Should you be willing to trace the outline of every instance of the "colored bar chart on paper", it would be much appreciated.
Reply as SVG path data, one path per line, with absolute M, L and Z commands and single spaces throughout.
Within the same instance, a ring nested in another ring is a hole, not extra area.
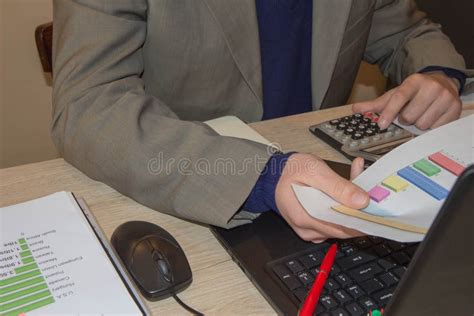
M 0 207 L 0 316 L 33 315 L 143 315 L 139 299 L 131 287 L 127 287 L 129 280 L 118 272 L 120 268 L 112 263 L 114 259 L 103 249 L 109 245 L 97 237 L 101 230 L 94 231 L 91 223 L 71 193 L 59 192 L 45 197 L 5 207 Z
M 38 266 L 25 238 L 21 238 L 15 241 L 11 241 L 3 244 L 3 248 L 0 252 L 0 289 L 0 315 L 4 316 L 17 315 L 26 313 L 50 304 L 53 304 L 55 301 L 43 275 Z

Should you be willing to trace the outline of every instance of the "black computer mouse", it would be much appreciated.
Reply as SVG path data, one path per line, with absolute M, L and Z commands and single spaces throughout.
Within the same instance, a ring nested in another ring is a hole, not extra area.
M 176 240 L 166 231 L 162 228 L 154 224 L 141 221 L 130 221 L 119 226 L 114 232 L 111 239 L 112 244 L 127 270 L 137 284 L 144 297 L 149 300 L 153 301 L 165 298 L 187 287 L 192 282 L 192 273 L 186 257 L 182 249 Z

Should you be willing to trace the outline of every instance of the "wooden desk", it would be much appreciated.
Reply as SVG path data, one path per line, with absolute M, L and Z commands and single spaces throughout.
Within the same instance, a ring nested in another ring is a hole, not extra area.
M 143 206 L 124 196 L 102 183 L 94 181 L 61 159 L 52 160 L 0 170 L 0 206 L 5 206 L 36 198 L 58 191 L 70 191 L 85 199 L 105 232 L 109 238 L 117 226 L 126 221 L 133 220 L 142 220 L 155 223 L 169 231 L 180 243 L 188 257 L 194 276 L 191 286 L 179 295 L 186 303 L 207 315 L 218 314 L 255 314 L 264 315 L 276 314 L 273 310 L 205 226 L 190 223 L 155 211 Z M 325 159 L 348 162 L 343 156 L 324 143 L 318 140 L 308 132 L 308 127 L 313 124 L 351 113 L 350 106 L 343 107 L 250 124 L 252 127 L 272 142 L 280 144 L 285 151 L 290 150 L 315 153 Z M 154 314 L 174 315 L 187 313 L 170 297 L 158 302 L 148 302 L 147 305 Z

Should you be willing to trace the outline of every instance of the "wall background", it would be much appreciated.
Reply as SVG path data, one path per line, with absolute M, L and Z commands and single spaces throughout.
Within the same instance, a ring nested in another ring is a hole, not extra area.
M 0 0 L 0 145 L 0 169 L 22 164 L 57 158 L 58 154 L 50 138 L 51 108 L 51 88 L 49 79 L 43 74 L 36 48 L 34 38 L 34 31 L 37 26 L 52 20 L 52 0 Z M 376 67 L 362 63 L 360 71 L 350 101 L 354 102 L 373 98 L 384 91 L 385 81 L 378 71 Z
M 49 127 L 51 120 L 51 90 L 42 71 L 34 39 L 34 31 L 36 26 L 52 20 L 52 0 L 0 0 L 0 40 L 1 45 L 0 61 L 0 168 L 50 159 L 58 157 L 49 135 Z

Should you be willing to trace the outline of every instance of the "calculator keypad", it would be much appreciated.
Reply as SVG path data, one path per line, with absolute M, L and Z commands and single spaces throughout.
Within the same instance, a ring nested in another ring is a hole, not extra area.
M 379 117 L 376 113 L 368 112 L 363 114 L 359 113 L 335 119 L 319 124 L 310 127 L 310 130 L 319 137 L 322 133 L 325 138 L 330 138 L 330 144 L 340 150 L 345 154 L 352 157 L 360 156 L 373 161 L 381 157 L 381 155 L 368 153 L 362 150 L 372 147 L 391 143 L 403 139 L 410 139 L 414 135 L 394 124 L 392 124 L 386 129 L 381 130 L 378 124 Z

